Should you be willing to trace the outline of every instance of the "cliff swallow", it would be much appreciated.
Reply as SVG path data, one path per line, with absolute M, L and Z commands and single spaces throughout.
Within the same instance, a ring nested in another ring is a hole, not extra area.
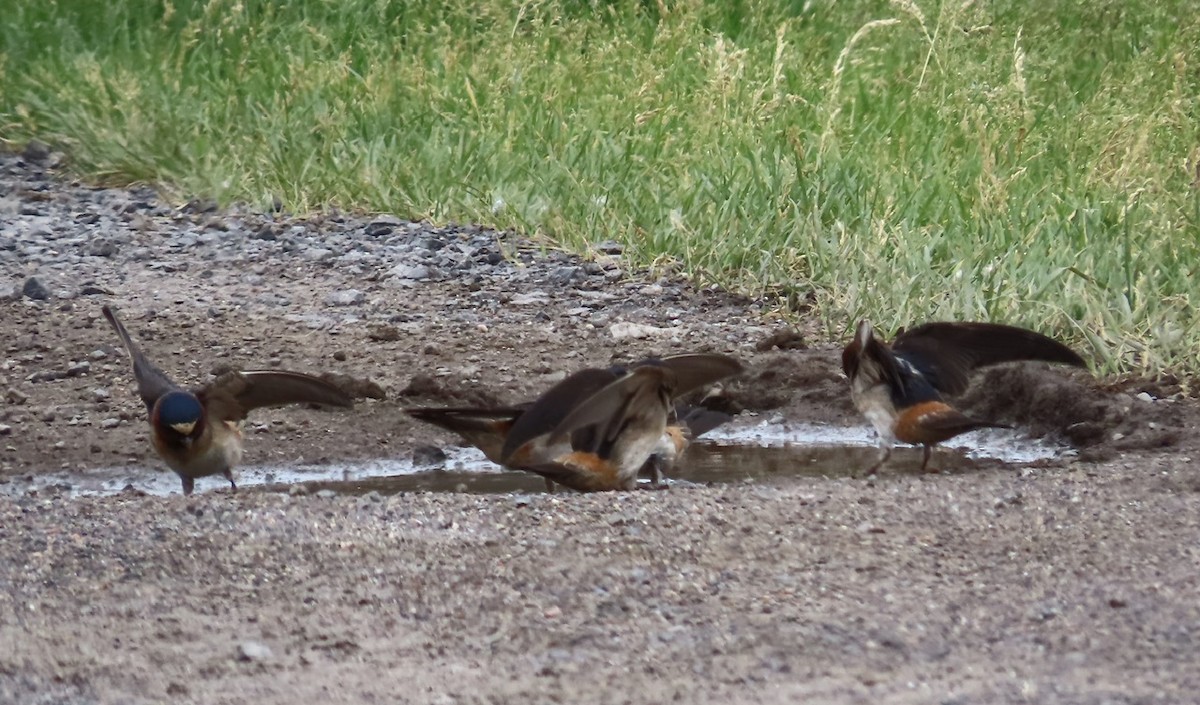
M 721 355 L 675 355 L 657 360 L 643 360 L 624 366 L 582 369 L 554 385 L 534 402 L 494 408 L 416 408 L 405 410 L 415 418 L 455 432 L 468 444 L 479 448 L 491 462 L 516 470 L 536 470 L 533 466 L 574 450 L 569 439 L 561 439 L 557 448 L 546 445 L 561 420 L 583 403 L 593 403 L 592 396 L 638 367 L 653 363 L 671 370 L 678 387 L 676 395 L 688 392 L 737 372 L 742 368 L 734 358 Z M 690 440 L 729 420 L 731 416 L 718 411 L 697 408 L 674 410 L 653 451 L 640 470 L 653 475 L 656 486 L 661 486 L 663 471 L 670 470 Z M 585 427 L 570 435 L 586 445 L 588 431 Z M 517 439 L 506 454 L 504 448 L 511 435 Z M 553 489 L 553 481 L 547 477 L 546 489 Z M 523 418 L 530 409 L 536 410 L 534 416 Z M 593 402 L 600 402 L 606 397 L 597 397 Z
M 988 323 L 933 322 L 899 333 L 890 347 L 875 337 L 870 322 L 863 320 L 858 325 L 853 339 L 843 350 L 842 367 L 850 381 L 853 402 L 879 433 L 882 456 L 866 473 L 873 474 L 889 459 L 895 441 L 924 446 L 922 472 L 927 468 L 933 445 L 978 428 L 1003 426 L 968 417 L 944 401 L 942 395 L 957 395 L 968 389 L 970 372 L 980 367 L 1013 361 L 1042 361 L 1085 367 L 1085 361 L 1069 348 L 1043 335 L 1017 327 Z
M 686 444 L 683 430 L 668 426 L 673 398 L 742 371 L 741 362 L 720 354 L 693 354 L 641 361 L 628 368 L 586 369 L 556 384 L 519 416 L 509 430 L 500 454 L 506 466 L 532 471 L 552 481 L 582 491 L 627 490 L 636 488 L 638 472 L 659 453 L 670 456 L 671 462 Z M 657 480 L 667 463 L 664 457 L 651 466 Z
M 139 395 L 148 410 L 152 445 L 163 460 L 181 478 L 183 494 L 189 495 L 193 492 L 195 478 L 222 474 L 236 491 L 231 469 L 240 461 L 242 454 L 241 422 L 252 409 L 299 403 L 310 403 L 349 408 L 353 405 L 352 399 L 339 388 L 321 379 L 301 373 L 282 371 L 246 371 L 225 373 L 209 384 L 191 391 L 179 387 L 144 355 L 111 309 L 106 305 L 102 311 L 121 339 L 131 358 Z

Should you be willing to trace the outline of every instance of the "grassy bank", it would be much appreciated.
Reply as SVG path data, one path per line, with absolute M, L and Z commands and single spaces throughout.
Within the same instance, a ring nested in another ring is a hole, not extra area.
M 694 276 L 756 291 L 780 291 L 813 308 L 836 338 L 863 315 L 888 328 L 933 317 L 1003 320 L 1061 334 L 1089 349 L 1107 371 L 1200 370 L 1200 287 L 1195 269 L 1200 266 L 1200 17 L 1186 0 L 1112 2 L 830 2 L 691 1 L 505 3 L 500 0 L 392 3 L 374 0 L 116 2 L 10 0 L 0 35 L 0 137 L 16 144 L 34 136 L 66 148 L 78 172 L 107 182 L 157 181 L 179 192 L 267 204 L 275 196 L 298 211 L 333 204 L 432 219 L 469 221 L 536 232 L 576 249 L 606 239 L 625 241 L 642 261 L 677 261 Z

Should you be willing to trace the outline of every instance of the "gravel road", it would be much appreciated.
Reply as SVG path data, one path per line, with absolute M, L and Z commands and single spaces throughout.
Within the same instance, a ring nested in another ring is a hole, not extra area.
M 78 477 L 111 466 L 156 467 L 127 361 L 98 309 L 114 304 L 151 356 L 183 383 L 199 383 L 229 367 L 267 367 L 336 374 L 361 397 L 354 411 L 266 410 L 251 417 L 246 462 L 252 466 L 405 458 L 424 445 L 451 446 L 455 438 L 408 419 L 405 405 L 511 402 L 529 398 L 573 368 L 654 354 L 710 350 L 739 355 L 750 370 L 725 388 L 725 405 L 746 425 L 766 419 L 862 426 L 849 404 L 834 345 L 817 342 L 815 321 L 782 319 L 772 305 L 632 267 L 614 242 L 579 258 L 508 233 L 340 212 L 308 217 L 166 202 L 148 188 L 104 189 L 65 180 L 56 154 L 35 152 L 0 157 L 0 703 L 652 703 L 1172 703 L 1200 701 L 1200 479 L 1196 400 L 1170 381 L 1106 380 L 1041 366 L 999 368 L 981 376 L 963 402 L 967 409 L 1074 446 L 1069 456 L 1020 468 L 992 462 L 935 475 L 887 474 L 875 479 L 796 476 L 621 494 L 302 493 L 225 490 L 218 481 L 200 481 L 197 495 L 76 497 L 54 489 L 4 493 L 19 481 L 53 472 Z

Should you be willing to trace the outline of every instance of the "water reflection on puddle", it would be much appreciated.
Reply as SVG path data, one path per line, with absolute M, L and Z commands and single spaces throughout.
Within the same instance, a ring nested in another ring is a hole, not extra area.
M 874 434 L 869 428 L 760 423 L 718 429 L 691 447 L 671 476 L 674 481 L 697 483 L 764 481 L 793 476 L 846 477 L 858 475 L 879 457 Z M 486 493 L 545 491 L 542 479 L 529 473 L 500 470 L 473 448 L 449 448 L 442 468 L 415 467 L 410 459 L 387 459 L 331 465 L 260 467 L 240 468 L 239 487 L 284 491 L 300 483 L 312 491 L 327 489 L 352 494 L 428 491 Z M 114 495 L 129 486 L 156 496 L 180 492 L 180 483 L 174 474 L 148 467 L 124 467 L 17 477 L 0 485 L 0 495 L 17 496 L 33 490 L 51 490 L 76 495 Z M 967 434 L 936 450 L 930 465 L 953 472 L 970 471 L 984 459 L 1019 464 L 1058 457 L 1070 452 L 1065 448 L 1026 438 L 1011 430 L 988 430 Z M 921 449 L 900 445 L 889 462 L 885 475 L 919 472 Z M 197 480 L 198 493 L 228 487 L 220 477 Z

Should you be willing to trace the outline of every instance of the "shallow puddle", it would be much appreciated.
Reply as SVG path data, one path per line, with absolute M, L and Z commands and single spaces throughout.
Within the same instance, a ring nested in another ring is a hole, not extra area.
M 719 428 L 692 446 L 670 477 L 674 483 L 700 483 L 757 482 L 797 476 L 854 477 L 873 464 L 879 453 L 873 431 L 869 428 L 766 423 Z M 349 494 L 414 492 L 419 491 L 489 493 L 544 491 L 544 481 L 533 474 L 498 469 L 473 448 L 448 448 L 446 461 L 438 466 L 415 466 L 411 459 L 383 459 L 345 464 L 241 467 L 238 487 L 284 492 L 301 483 L 311 491 L 329 490 Z M 118 467 L 19 476 L 0 483 L 0 495 L 17 496 L 33 491 L 41 493 L 64 493 L 72 496 L 117 494 L 128 487 L 157 496 L 180 492 L 180 482 L 174 474 L 151 467 Z M 1019 465 L 1069 454 L 1069 449 L 1024 437 L 1016 432 L 998 429 L 972 432 L 936 449 L 930 465 L 948 472 L 970 471 L 982 460 L 996 460 Z M 920 472 L 921 449 L 901 445 L 894 453 L 883 476 Z M 220 477 L 198 479 L 196 491 L 207 492 L 227 487 Z

